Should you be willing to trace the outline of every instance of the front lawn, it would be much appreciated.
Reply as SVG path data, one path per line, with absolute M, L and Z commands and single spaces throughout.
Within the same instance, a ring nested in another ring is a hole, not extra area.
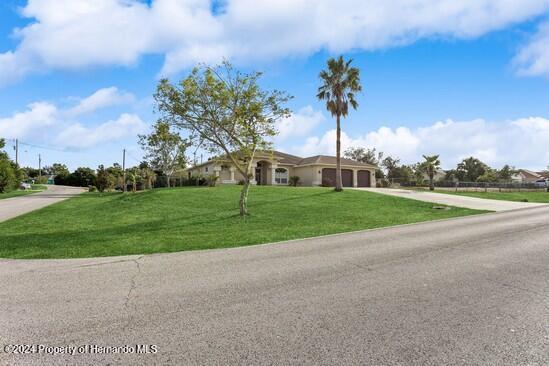
M 42 191 L 46 189 L 46 186 L 42 185 L 31 185 L 31 189 L 29 190 L 17 190 L 6 193 L 0 193 L 0 199 L 3 199 L 15 197 L 27 195 L 35 193 Z
M 460 192 L 440 190 L 435 190 L 436 193 L 442 193 L 466 196 L 489 199 L 500 200 L 523 202 L 549 203 L 549 192 L 540 191 L 520 192 Z
M 342 193 L 336 193 L 327 188 L 254 187 L 250 189 L 249 205 L 250 216 L 242 220 L 238 215 L 238 200 L 241 186 L 224 186 L 213 188 L 183 188 L 161 189 L 131 194 L 114 193 L 110 194 L 87 193 L 0 224 L 0 258 L 60 258 L 106 256 L 153 253 L 241 246 L 396 225 L 475 214 L 484 212 L 460 208 L 445 210 L 433 209 L 433 204 L 357 190 L 347 190 Z

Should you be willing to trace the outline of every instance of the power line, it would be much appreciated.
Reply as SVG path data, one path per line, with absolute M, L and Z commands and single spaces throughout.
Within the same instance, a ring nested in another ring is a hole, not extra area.
M 47 146 L 43 146 L 35 144 L 28 143 L 21 141 L 17 142 L 21 145 L 23 145 L 40 149 L 68 153 L 74 153 L 73 151 L 69 151 L 52 147 Z

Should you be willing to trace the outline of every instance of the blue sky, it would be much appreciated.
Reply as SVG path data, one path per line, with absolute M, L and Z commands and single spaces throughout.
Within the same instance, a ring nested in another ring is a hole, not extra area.
M 215 3 L 198 0 L 158 0 L 149 2 L 106 0 L 10 1 L 0 3 L 0 137 L 18 138 L 28 145 L 21 145 L 20 164 L 36 166 L 39 153 L 45 164 L 61 162 L 72 168 L 120 162 L 123 147 L 129 150 L 128 164 L 136 164 L 141 157 L 136 135 L 145 132 L 154 120 L 152 93 L 161 74 L 175 81 L 185 76 L 191 66 L 201 61 L 215 63 L 226 57 L 244 70 L 256 69 L 264 72 L 262 83 L 265 87 L 282 89 L 294 96 L 290 106 L 295 114 L 279 125 L 280 136 L 274 141 L 278 149 L 299 155 L 334 154 L 334 122 L 315 97 L 319 73 L 328 57 L 342 53 L 360 68 L 364 91 L 359 97 L 360 107 L 343 122 L 343 146 L 375 147 L 408 163 L 419 161 L 422 154 L 440 153 L 444 167 L 451 168 L 462 158 L 473 155 L 496 167 L 506 164 L 540 170 L 549 165 L 549 50 L 548 1 L 526 0 L 517 6 L 509 2 L 482 0 L 471 2 L 412 0 L 388 5 L 379 1 L 314 2 L 306 0 L 271 2 L 236 0 Z M 331 7 L 337 7 L 341 20 L 333 21 Z

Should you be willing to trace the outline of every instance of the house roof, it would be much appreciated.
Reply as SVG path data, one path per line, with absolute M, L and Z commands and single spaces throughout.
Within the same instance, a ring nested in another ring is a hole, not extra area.
M 296 165 L 298 166 L 303 165 L 325 164 L 336 165 L 336 156 L 317 155 L 315 156 L 309 157 L 301 159 Z M 341 164 L 344 165 L 372 167 L 373 165 L 356 161 L 351 159 L 341 158 Z
M 262 150 L 256 152 L 256 157 L 268 157 L 270 160 L 272 156 L 282 164 L 288 164 L 296 166 L 311 165 L 317 164 L 321 165 L 325 164 L 332 165 L 336 164 L 336 156 L 318 155 L 304 158 L 279 151 L 274 150 L 272 151 Z M 375 167 L 375 165 L 368 164 L 345 158 L 341 158 L 341 164 L 344 165 L 370 167 Z M 219 157 L 210 159 L 204 163 L 195 165 L 190 168 L 194 168 L 209 164 L 216 160 L 227 160 L 226 156 L 219 156 Z
M 525 169 L 520 169 L 519 172 L 526 176 L 529 176 L 535 178 L 541 178 L 542 176 L 538 173 Z
M 549 171 L 541 171 L 536 173 L 538 174 L 538 175 L 545 178 L 549 178 Z

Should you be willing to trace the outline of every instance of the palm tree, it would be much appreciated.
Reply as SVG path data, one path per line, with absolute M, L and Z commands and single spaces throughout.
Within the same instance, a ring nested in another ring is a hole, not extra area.
M 345 61 L 341 55 L 338 59 L 330 58 L 327 62 L 328 69 L 320 72 L 319 76 L 322 81 L 322 85 L 318 89 L 317 99 L 326 101 L 326 108 L 331 113 L 332 117 L 336 117 L 336 191 L 342 191 L 341 166 L 341 137 L 340 118 L 348 116 L 349 103 L 355 111 L 359 105 L 355 99 L 355 93 L 363 90 L 360 84 L 359 69 L 351 66 L 352 59 Z
M 424 170 L 427 174 L 429 178 L 429 188 L 432 192 L 434 189 L 434 176 L 436 172 L 440 167 L 440 164 L 439 155 L 428 156 L 424 155 L 422 156 L 425 160 L 422 164 L 424 168 Z
M 147 185 L 147 189 L 152 189 L 154 184 L 156 181 L 156 174 L 154 171 L 147 167 L 140 169 L 140 174 L 141 178 L 145 181 Z

